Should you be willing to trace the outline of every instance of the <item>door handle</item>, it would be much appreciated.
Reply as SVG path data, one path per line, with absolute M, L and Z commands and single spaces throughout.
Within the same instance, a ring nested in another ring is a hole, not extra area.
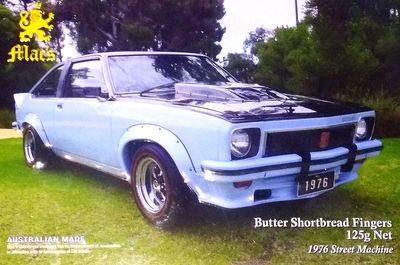
M 62 103 L 58 103 L 57 106 L 58 109 L 62 109 L 63 107 Z

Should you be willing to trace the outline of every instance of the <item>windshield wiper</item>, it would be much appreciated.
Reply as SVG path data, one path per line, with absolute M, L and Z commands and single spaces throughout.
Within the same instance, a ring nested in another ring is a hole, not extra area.
M 169 88 L 173 86 L 178 82 L 176 81 L 168 83 L 153 87 L 149 88 L 144 90 L 139 93 L 141 97 L 142 96 L 144 96 L 142 95 L 153 90 L 161 89 L 165 88 Z

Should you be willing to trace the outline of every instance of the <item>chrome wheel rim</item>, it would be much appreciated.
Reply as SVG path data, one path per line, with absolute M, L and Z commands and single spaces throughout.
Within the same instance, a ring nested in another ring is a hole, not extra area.
M 28 130 L 25 134 L 24 148 L 24 152 L 26 159 L 29 164 L 33 164 L 36 158 L 36 149 L 35 136 L 34 136 L 32 131 L 30 130 Z
M 160 166 L 157 161 L 150 157 L 145 157 L 138 162 L 135 178 L 136 178 L 136 190 L 141 203 L 146 210 L 151 213 L 157 213 L 161 211 L 165 204 L 166 200 L 166 188 L 165 183 L 164 174 Z

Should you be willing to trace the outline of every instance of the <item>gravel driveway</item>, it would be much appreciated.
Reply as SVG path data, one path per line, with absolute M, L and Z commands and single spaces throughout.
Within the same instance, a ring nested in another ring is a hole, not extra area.
M 22 135 L 20 131 L 16 131 L 12 129 L 0 129 L 0 139 L 13 138 L 20 138 Z

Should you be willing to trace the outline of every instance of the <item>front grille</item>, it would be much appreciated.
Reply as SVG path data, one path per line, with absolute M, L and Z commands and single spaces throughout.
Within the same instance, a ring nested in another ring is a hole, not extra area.
M 330 149 L 351 144 L 353 141 L 355 130 L 355 124 L 347 124 L 349 125 L 337 126 L 328 128 L 283 132 L 279 132 L 267 133 L 267 140 L 265 152 L 265 156 L 283 155 L 284 154 L 308 152 L 312 152 Z M 330 140 L 327 140 L 327 135 Z

